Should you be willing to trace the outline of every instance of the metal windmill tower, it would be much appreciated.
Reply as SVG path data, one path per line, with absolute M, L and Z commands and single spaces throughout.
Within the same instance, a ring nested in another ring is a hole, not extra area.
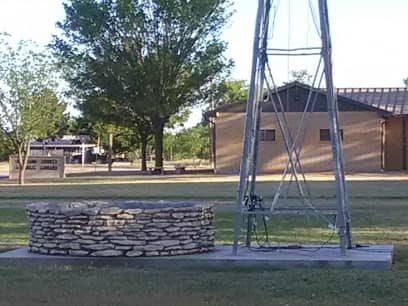
M 332 225 L 337 231 L 339 237 L 341 254 L 345 254 L 347 249 L 352 247 L 351 243 L 351 223 L 348 208 L 348 200 L 344 172 L 344 164 L 336 93 L 333 85 L 332 68 L 332 49 L 328 13 L 327 0 L 317 0 L 319 16 L 313 15 L 314 21 L 319 38 L 319 47 L 273 48 L 270 39 L 270 31 L 274 24 L 274 15 L 272 11 L 273 0 L 259 0 L 254 34 L 252 66 L 248 99 L 247 101 L 242 154 L 240 168 L 240 176 L 234 220 L 234 232 L 233 255 L 237 254 L 241 235 L 242 217 L 246 218 L 246 234 L 245 245 L 251 248 L 251 235 L 256 218 L 262 215 L 263 221 L 275 214 L 283 214 L 293 212 L 297 214 L 315 214 L 325 218 L 323 211 L 315 207 L 303 170 L 301 157 L 302 143 L 302 134 L 307 128 L 307 117 L 312 111 L 318 95 L 325 92 L 331 144 L 333 171 L 335 179 L 336 201 L 332 203 L 335 219 Z M 283 103 L 276 86 L 273 70 L 270 64 L 270 59 L 275 56 L 315 56 L 319 58 L 317 66 L 306 102 L 306 106 L 295 132 L 289 128 Z M 274 192 L 271 206 L 263 207 L 261 198 L 257 195 L 256 184 L 256 177 L 262 108 L 266 102 L 272 105 L 287 156 L 287 161 L 283 171 L 283 175 L 278 187 Z M 295 185 L 303 208 L 289 209 L 285 207 L 284 186 L 288 186 L 288 191 L 291 185 Z M 305 0 L 313 11 L 313 0 Z M 321 86 L 323 80 L 325 84 L 324 89 L 315 89 Z

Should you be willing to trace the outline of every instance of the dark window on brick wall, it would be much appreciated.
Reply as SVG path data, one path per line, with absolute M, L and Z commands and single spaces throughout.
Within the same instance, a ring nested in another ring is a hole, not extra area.
M 328 129 L 320 129 L 320 141 L 328 141 L 332 140 L 330 138 L 330 130 Z M 343 142 L 343 129 L 340 130 L 341 139 Z
M 260 130 L 259 133 L 259 140 L 262 142 L 271 142 L 275 141 L 276 133 L 274 129 L 266 129 L 264 130 Z

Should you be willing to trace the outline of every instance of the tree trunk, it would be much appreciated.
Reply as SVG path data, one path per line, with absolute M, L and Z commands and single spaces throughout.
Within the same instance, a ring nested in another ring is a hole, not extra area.
M 18 178 L 19 185 L 24 185 L 25 181 L 24 174 L 25 176 L 25 171 L 23 169 L 22 165 L 19 165 L 19 180 Z
M 148 146 L 148 143 L 152 133 L 151 123 L 149 121 L 142 118 L 139 118 L 139 120 L 136 120 L 137 134 L 138 132 L 141 148 L 141 171 L 147 171 Z M 151 155 L 150 153 L 149 156 Z
M 142 135 L 141 138 L 141 171 L 147 171 L 147 149 L 148 137 L 146 137 Z
M 19 145 L 18 150 L 18 156 L 19 172 L 19 176 L 18 180 L 20 186 L 25 184 L 25 172 L 28 162 L 28 160 L 30 152 L 30 141 L 26 144 L 23 143 Z
M 165 122 L 165 120 L 161 119 L 157 122 L 153 124 L 155 143 L 155 168 L 160 170 L 163 171 L 163 133 Z
M 18 152 L 17 150 L 18 157 L 18 161 L 17 159 L 19 170 L 18 174 L 19 172 L 18 179 L 19 185 L 23 185 L 24 183 L 24 179 L 23 162 L 23 152 L 21 144 L 18 147 Z
M 108 172 L 112 172 L 112 166 L 113 158 L 112 160 L 113 150 L 113 133 L 110 132 L 109 135 L 109 140 L 108 157 Z

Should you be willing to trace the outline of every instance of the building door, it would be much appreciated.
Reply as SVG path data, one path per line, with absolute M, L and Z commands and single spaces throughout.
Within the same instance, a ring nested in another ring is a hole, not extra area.
M 401 117 L 393 117 L 389 118 L 385 121 L 384 154 L 384 169 L 390 171 L 398 171 L 407 169 L 407 149 L 408 123 L 407 118 Z

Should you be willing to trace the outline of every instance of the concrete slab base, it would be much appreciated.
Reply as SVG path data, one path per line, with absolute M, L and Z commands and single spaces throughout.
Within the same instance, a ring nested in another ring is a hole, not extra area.
M 0 254 L 0 265 L 26 264 L 31 265 L 70 265 L 117 266 L 153 268 L 186 268 L 207 266 L 212 267 L 232 267 L 255 266 L 267 268 L 276 267 L 310 266 L 315 267 L 336 267 L 380 269 L 386 270 L 392 267 L 394 249 L 392 245 L 369 245 L 359 246 L 347 251 L 346 256 L 341 256 L 338 245 L 327 245 L 323 247 L 319 245 L 303 245 L 299 247 L 277 248 L 252 248 L 240 247 L 237 256 L 232 256 L 232 245 L 217 245 L 214 251 L 200 254 L 176 256 L 150 257 L 140 257 L 136 258 L 124 257 L 82 257 L 60 256 L 42 255 L 28 252 L 27 248 L 21 248 Z

